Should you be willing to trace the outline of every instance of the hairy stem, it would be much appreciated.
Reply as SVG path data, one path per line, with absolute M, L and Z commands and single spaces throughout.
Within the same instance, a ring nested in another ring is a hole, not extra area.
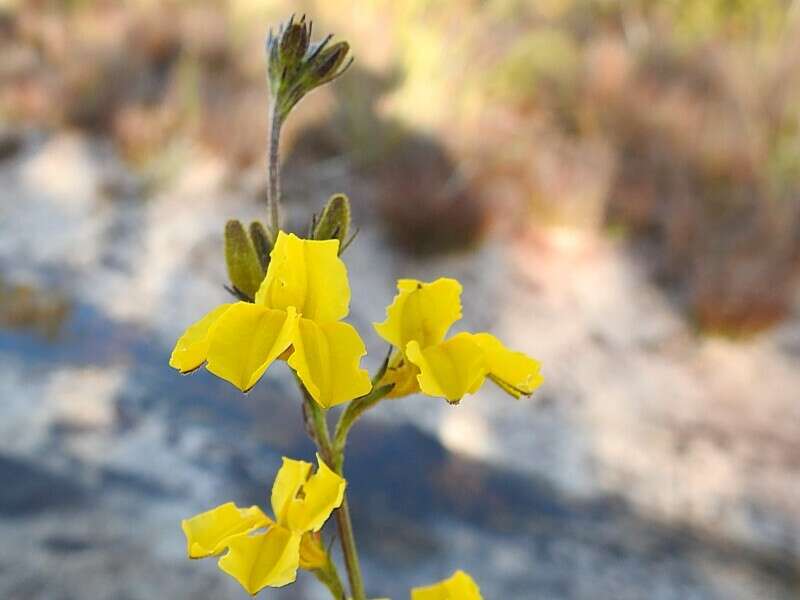
M 346 492 L 341 507 L 334 512 L 339 534 L 339 538 L 343 554 L 353 600 L 367 600 L 360 568 L 353 527 Z M 306 405 L 306 409 L 314 435 L 315 441 L 324 460 L 343 477 L 343 473 L 336 466 L 340 461 L 332 444 L 325 413 L 316 403 L 302 384 L 300 384 Z
M 280 112 L 273 101 L 270 108 L 270 131 L 268 161 L 268 193 L 269 231 L 274 245 L 280 228 L 280 179 L 279 148 L 281 129 L 283 122 Z

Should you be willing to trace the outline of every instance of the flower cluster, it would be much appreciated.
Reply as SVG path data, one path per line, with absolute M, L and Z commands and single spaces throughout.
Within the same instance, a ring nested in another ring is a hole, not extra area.
M 349 51 L 348 42 L 341 41 L 329 46 L 331 35 L 316 43 L 310 42 L 313 24 L 303 16 L 296 22 L 293 17 L 279 28 L 276 35 L 270 32 L 266 45 L 269 62 L 268 70 L 272 100 L 282 120 L 286 118 L 291 110 L 308 92 L 341 76 L 352 63 L 352 59 L 346 62 Z
M 202 366 L 243 391 L 251 390 L 275 359 L 285 359 L 314 401 L 324 409 L 362 397 L 374 390 L 367 372 L 358 366 L 366 348 L 355 328 L 341 321 L 348 313 L 350 290 L 345 266 L 339 255 L 339 240 L 305 240 L 281 231 L 269 256 L 268 270 L 252 301 L 220 305 L 187 329 L 177 342 L 169 364 L 184 373 Z M 420 392 L 456 403 L 465 395 L 474 393 L 488 378 L 515 397 L 530 394 L 542 381 L 537 361 L 507 348 L 489 333 L 460 333 L 447 339 L 448 330 L 461 316 L 461 285 L 454 279 L 442 278 L 430 283 L 407 279 L 398 281 L 398 293 L 386 311 L 386 321 L 374 325 L 376 332 L 394 348 L 379 383 L 391 398 Z M 332 511 L 341 505 L 346 483 L 318 456 L 318 473 L 310 476 L 311 464 L 285 458 L 272 488 L 273 520 L 256 507 L 240 508 L 231 502 L 182 522 L 189 558 L 202 558 L 228 552 L 218 561 L 221 569 L 239 581 L 251 595 L 268 586 L 281 586 L 293 582 L 302 562 L 301 540 L 309 540 L 303 545 L 319 557 L 310 569 L 318 569 L 328 561 L 323 547 L 306 536 L 318 532 Z M 480 600 L 478 586 L 464 572 L 459 572 L 437 585 L 412 590 L 412 600 Z
M 284 458 L 271 489 L 272 518 L 256 506 L 241 508 L 231 501 L 181 522 L 190 559 L 219 556 L 218 566 L 253 596 L 266 587 L 280 587 L 295 581 L 299 569 L 309 570 L 339 600 L 367 600 L 345 491 L 344 456 L 348 432 L 361 415 L 385 398 L 398 398 L 419 392 L 457 404 L 464 396 L 475 393 L 487 379 L 515 398 L 531 394 L 542 382 L 538 361 L 508 348 L 489 332 L 447 334 L 462 315 L 460 283 L 445 277 L 429 283 L 402 278 L 383 322 L 373 325 L 378 335 L 390 345 L 390 351 L 380 370 L 372 377 L 359 365 L 367 349 L 355 327 L 343 321 L 348 315 L 351 295 L 346 266 L 340 256 L 350 242 L 350 205 L 346 195 L 333 195 L 319 217 L 311 219 L 309 240 L 280 230 L 278 155 L 280 124 L 307 91 L 341 76 L 350 47 L 343 41 L 328 47 L 329 37 L 312 45 L 310 22 L 291 19 L 268 39 L 269 69 L 273 116 L 269 158 L 269 227 L 254 221 L 247 230 L 239 221 L 229 221 L 225 229 L 225 255 L 232 292 L 238 301 L 219 305 L 185 330 L 173 349 L 169 365 L 185 374 L 206 365 L 207 370 L 245 392 L 254 387 L 274 361 L 285 361 L 295 374 L 301 391 L 306 429 L 318 449 L 316 473 L 309 462 Z M 411 590 L 411 600 L 483 600 L 479 588 L 469 575 L 459 570 L 447 580 Z M 323 540 L 322 528 L 334 512 L 349 587 L 346 591 L 337 564 Z M 328 409 L 344 404 L 333 437 L 329 430 Z

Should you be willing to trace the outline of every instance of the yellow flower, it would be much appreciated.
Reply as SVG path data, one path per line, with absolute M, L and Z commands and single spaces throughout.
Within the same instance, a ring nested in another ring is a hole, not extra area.
M 266 586 L 279 587 L 294 582 L 301 559 L 301 541 L 304 535 L 319 531 L 334 509 L 342 504 L 346 482 L 326 465 L 317 454 L 318 466 L 317 472 L 311 476 L 312 464 L 285 458 L 273 484 L 271 502 L 276 519 L 270 519 L 259 507 L 240 508 L 231 502 L 182 521 L 182 528 L 187 540 L 187 555 L 193 559 L 219 555 L 227 549 L 227 553 L 219 560 L 219 567 L 234 578 L 253 596 Z
M 538 362 L 522 353 L 509 350 L 495 337 L 487 333 L 460 333 L 445 340 L 445 336 L 452 325 L 461 318 L 461 286 L 455 279 L 441 278 L 430 284 L 409 279 L 398 280 L 398 292 L 388 310 L 385 322 L 375 324 L 376 332 L 397 349 L 391 358 L 382 384 L 395 383 L 389 397 L 399 397 L 421 390 L 428 395 L 446 398 L 451 403 L 458 402 L 464 395 L 474 393 L 488 377 L 508 393 L 517 398 L 531 394 L 542 382 Z
M 245 392 L 255 385 L 273 361 L 288 354 L 288 363 L 296 372 L 311 395 L 322 407 L 327 408 L 365 394 L 371 389 L 369 374 L 360 367 L 360 359 L 367 351 L 355 328 L 341 321 L 349 312 L 350 292 L 345 265 L 338 255 L 339 240 L 313 241 L 280 232 L 272 252 L 268 270 L 253 303 L 241 302 L 220 305 L 188 328 L 177 342 L 169 364 L 185 374 L 206 363 L 208 370 Z
M 483 600 L 479 588 L 472 578 L 467 573 L 458 570 L 448 579 L 440 582 L 431 586 L 419 588 L 414 588 L 411 592 L 411 600 Z

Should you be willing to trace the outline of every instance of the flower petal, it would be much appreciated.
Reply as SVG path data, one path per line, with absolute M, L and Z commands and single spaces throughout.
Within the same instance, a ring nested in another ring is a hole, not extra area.
M 462 290 L 460 283 L 453 279 L 441 278 L 431 283 L 426 283 L 410 279 L 400 279 L 397 284 L 398 293 L 386 311 L 387 317 L 384 322 L 374 324 L 375 329 L 380 336 L 397 348 L 404 349 L 410 341 L 416 341 L 422 349 L 442 341 L 451 325 L 461 317 L 460 295 Z
M 229 552 L 219 560 L 219 568 L 236 579 L 250 595 L 255 595 L 265 587 L 280 587 L 295 581 L 299 563 L 299 547 L 301 536 L 275 524 L 264 533 L 239 535 L 229 540 Z
M 240 302 L 231 306 L 217 321 L 208 351 L 207 367 L 209 371 L 231 383 L 242 391 L 247 391 L 254 386 L 271 363 L 283 353 L 292 343 L 297 319 L 293 309 L 286 311 L 269 309 L 253 304 Z
M 276 518 L 280 523 L 285 523 L 290 503 L 294 500 L 302 487 L 307 481 L 313 465 L 308 462 L 291 459 L 284 457 L 273 484 L 271 498 L 271 505 Z
M 349 311 L 350 291 L 345 263 L 338 257 L 339 241 L 335 240 L 318 241 L 301 239 L 294 235 L 279 232 L 271 257 L 266 276 L 255 297 L 256 304 L 275 309 L 286 309 L 294 306 L 297 312 L 307 318 L 318 321 L 336 321 L 345 317 Z
M 288 508 L 286 525 L 293 531 L 301 532 L 314 531 L 319 531 L 334 509 L 338 508 L 342 503 L 346 485 L 346 481 L 332 470 L 317 453 L 318 468 L 315 474 L 311 476 L 303 486 L 301 497 L 294 498 Z
M 183 521 L 181 525 L 187 541 L 187 555 L 193 559 L 206 557 L 218 554 L 224 550 L 231 537 L 245 533 L 269 524 L 270 520 L 256 505 L 249 508 L 239 508 L 232 501 Z
M 406 357 L 421 370 L 418 379 L 422 391 L 428 395 L 446 398 L 451 403 L 459 401 L 464 395 L 473 393 L 483 384 L 487 371 L 483 351 L 470 334 L 461 333 L 444 342 L 423 349 L 416 341 L 410 342 L 406 349 Z
M 411 600 L 483 600 L 478 586 L 468 574 L 460 570 L 457 571 L 448 579 L 431 586 L 411 589 Z
M 297 333 L 293 342 L 294 350 L 287 363 L 295 370 L 314 400 L 324 408 L 328 408 L 368 393 L 372 387 L 368 372 L 360 367 L 360 359 L 367 353 L 364 344 L 354 327 L 344 322 L 332 322 L 318 323 L 302 317 L 298 322 Z
M 189 372 L 199 367 L 205 362 L 208 351 L 210 338 L 218 320 L 232 305 L 228 304 L 223 304 L 208 313 L 202 318 L 186 329 L 182 336 L 177 341 L 170 358 L 169 365 L 183 373 Z
M 486 333 L 479 333 L 472 336 L 473 338 L 484 351 L 490 378 L 505 391 L 517 399 L 522 395 L 530 395 L 543 381 L 540 371 L 540 363 L 520 352 L 513 351 L 507 348 L 493 335 Z
M 396 354 L 391 359 L 384 375 L 381 379 L 378 385 L 381 386 L 391 384 L 395 385 L 386 396 L 388 398 L 400 398 L 420 391 L 418 376 L 420 372 L 419 368 L 408 360 L 402 352 L 396 350 Z

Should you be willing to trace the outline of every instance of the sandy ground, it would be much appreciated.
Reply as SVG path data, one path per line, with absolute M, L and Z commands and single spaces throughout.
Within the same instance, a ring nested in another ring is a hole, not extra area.
M 345 162 L 329 169 L 292 173 L 302 184 L 287 187 L 290 221 L 299 227 L 318 201 L 304 193 L 318 184 L 353 195 L 364 229 L 347 255 L 354 297 L 350 317 L 367 341 L 372 366 L 386 353 L 368 324 L 382 319 L 397 277 L 457 276 L 465 286 L 463 330 L 486 329 L 541 360 L 547 384 L 531 400 L 515 401 L 488 387 L 456 408 L 422 397 L 382 403 L 353 436 L 348 464 L 359 536 L 371 593 L 404 599 L 408 587 L 442 578 L 459 566 L 472 571 L 488 598 L 554 599 L 791 599 L 800 592 L 800 318 L 748 343 L 697 338 L 668 298 L 649 281 L 646 258 L 618 243 L 557 232 L 488 242 L 474 254 L 419 260 L 393 253 L 371 222 L 368 188 L 352 179 Z M 263 502 L 282 453 L 310 457 L 288 371 L 279 365 L 245 398 L 204 372 L 181 379 L 165 365 L 172 344 L 185 326 L 226 297 L 220 239 L 224 219 L 259 217 L 260 173 L 232 180 L 221 164 L 199 156 L 164 189 L 144 199 L 141 183 L 118 163 L 104 143 L 70 135 L 31 134 L 22 151 L 0 163 L 0 280 L 8 286 L 30 286 L 39 298 L 61 299 L 70 308 L 51 337 L 25 328 L 0 330 L 0 534 L 0 597 L 12 599 L 131 598 L 241 598 L 244 594 L 209 562 L 185 561 L 179 519 L 223 501 Z M 324 599 L 312 578 L 302 574 L 297 585 L 263 597 Z

